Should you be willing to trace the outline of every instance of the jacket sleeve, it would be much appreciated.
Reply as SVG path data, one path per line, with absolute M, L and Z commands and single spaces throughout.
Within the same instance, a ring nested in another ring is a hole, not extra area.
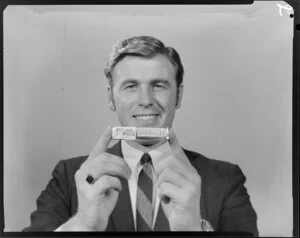
M 41 193 L 37 200 L 37 209 L 31 215 L 31 222 L 30 226 L 23 229 L 23 231 L 53 231 L 70 218 L 70 196 L 68 187 L 65 162 L 62 159 L 56 166 L 52 173 L 52 177 L 49 182 L 45 189 Z
M 251 232 L 254 236 L 258 236 L 257 221 L 257 215 L 255 211 L 250 202 L 250 198 L 244 185 L 246 179 L 240 168 L 236 164 L 230 173 L 227 193 L 221 217 L 220 228 L 221 231 L 232 231 Z

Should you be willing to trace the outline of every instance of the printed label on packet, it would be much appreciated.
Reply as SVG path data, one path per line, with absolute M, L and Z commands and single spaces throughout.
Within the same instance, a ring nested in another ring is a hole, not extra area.
M 143 127 L 145 128 L 127 127 L 113 127 L 113 130 L 112 135 L 113 139 L 115 139 L 136 140 L 138 138 L 161 138 L 166 137 L 168 140 L 169 136 L 169 132 L 168 128 L 151 128 Z
M 137 137 L 148 137 L 155 138 L 168 137 L 168 128 L 137 128 Z
M 113 139 L 120 139 L 131 140 L 135 140 L 136 138 L 136 128 L 134 127 L 113 127 L 113 130 L 112 135 Z

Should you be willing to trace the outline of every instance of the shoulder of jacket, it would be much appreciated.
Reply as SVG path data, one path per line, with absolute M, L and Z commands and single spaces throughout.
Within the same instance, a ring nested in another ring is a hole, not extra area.
M 60 162 L 63 162 L 65 165 L 66 170 L 71 171 L 75 173 L 80 167 L 88 157 L 87 155 L 83 155 L 85 156 L 81 156 L 65 159 Z
M 209 158 L 199 153 L 192 151 L 184 149 L 184 151 L 187 156 L 192 164 L 198 171 L 200 175 L 206 177 L 208 176 L 215 179 L 218 178 L 228 178 L 232 172 L 237 166 L 238 165 L 229 162 L 215 159 Z

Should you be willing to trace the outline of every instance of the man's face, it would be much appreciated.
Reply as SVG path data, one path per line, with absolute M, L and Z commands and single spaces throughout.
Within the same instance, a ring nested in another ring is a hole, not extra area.
M 149 59 L 136 56 L 128 56 L 118 62 L 112 72 L 113 88 L 108 87 L 108 99 L 109 105 L 112 110 L 116 110 L 121 126 L 148 127 L 171 127 L 175 114 L 175 110 L 179 108 L 180 106 L 182 94 L 182 85 L 179 89 L 178 103 L 177 100 L 177 91 L 175 75 L 176 69 L 166 57 L 162 55 L 157 55 L 154 57 Z

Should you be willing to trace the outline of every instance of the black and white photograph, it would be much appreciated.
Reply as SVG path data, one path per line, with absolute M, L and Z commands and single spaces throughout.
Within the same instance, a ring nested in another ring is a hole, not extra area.
M 128 232 L 158 231 L 241 232 L 255 236 L 289 237 L 293 235 L 292 157 L 293 109 L 293 8 L 284 1 L 256 1 L 248 5 L 20 5 L 8 5 L 3 12 L 3 61 L 4 125 L 3 182 L 4 232 Z

